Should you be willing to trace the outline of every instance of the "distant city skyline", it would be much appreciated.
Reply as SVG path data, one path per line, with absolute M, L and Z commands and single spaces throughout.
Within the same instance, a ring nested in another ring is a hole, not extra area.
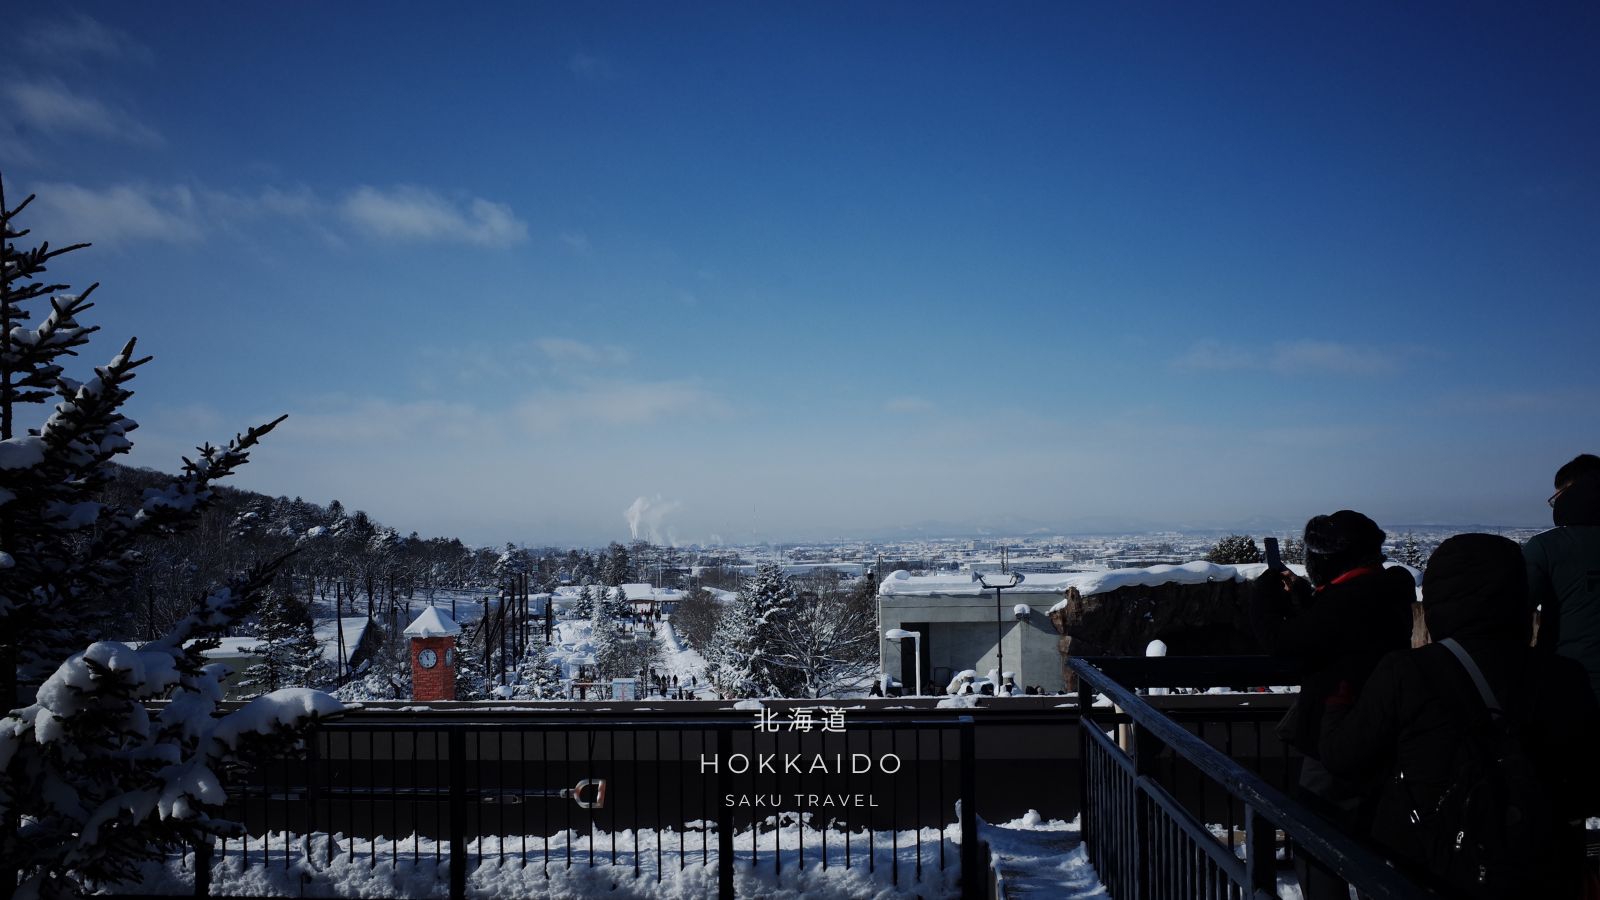
M 1459 4 L 1013 5 L 884 2 L 863 6 L 799 4 L 353 5 L 58 4 L 15 23 L 0 84 L 0 166 L 9 200 L 39 194 L 23 223 L 52 243 L 94 242 L 50 272 L 78 288 L 101 281 L 88 321 L 104 329 L 70 374 L 81 376 L 133 334 L 155 359 L 135 381 L 133 463 L 171 470 L 192 447 L 287 413 L 238 478 L 240 487 L 365 510 L 387 525 L 481 543 L 597 544 L 639 536 L 680 543 L 787 541 L 1019 523 L 1064 533 L 1246 527 L 1350 507 L 1391 523 L 1541 525 L 1554 468 L 1581 451 L 1600 452 L 1600 253 L 1600 6 L 1572 3 L 1527 9 Z

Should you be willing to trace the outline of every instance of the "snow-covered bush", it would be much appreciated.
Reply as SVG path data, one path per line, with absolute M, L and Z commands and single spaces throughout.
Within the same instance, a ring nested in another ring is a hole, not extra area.
M 114 478 L 113 458 L 128 451 L 136 424 L 121 413 L 136 369 L 149 359 L 135 357 L 133 340 L 83 382 L 67 377 L 61 364 L 97 330 L 78 323 L 94 286 L 76 296 L 39 278 L 52 259 L 83 246 L 18 248 L 13 241 L 28 234 L 14 223 L 29 201 L 7 208 L 0 181 L 0 559 L 0 697 L 9 709 L 21 683 L 40 683 L 32 703 L 0 719 L 0 858 L 21 872 L 18 896 L 56 896 L 129 878 L 137 862 L 181 842 L 209 845 L 212 836 L 233 829 L 218 817 L 229 778 L 253 743 L 288 739 L 306 721 L 342 708 L 328 696 L 304 690 L 272 693 L 227 716 L 218 716 L 223 667 L 207 663 L 202 654 L 262 597 L 284 557 L 263 562 L 198 600 L 194 610 L 161 638 L 137 648 L 101 640 L 144 559 L 133 547 L 141 539 L 174 535 L 192 525 L 213 499 L 213 484 L 247 461 L 249 451 L 278 421 L 249 430 L 221 448 L 204 445 L 171 482 L 146 490 L 134 506 L 105 502 L 102 490 Z M 26 325 L 42 302 L 49 306 L 35 328 Z M 144 703 L 162 699 L 169 701 L 153 718 Z
M 1231 534 L 1222 538 L 1206 554 L 1206 561 L 1219 564 L 1249 564 L 1263 561 L 1263 554 L 1253 537 L 1246 535 Z

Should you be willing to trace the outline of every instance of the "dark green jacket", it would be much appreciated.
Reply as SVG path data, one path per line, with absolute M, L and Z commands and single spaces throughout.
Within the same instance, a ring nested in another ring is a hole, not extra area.
M 1576 660 L 1586 669 L 1596 696 L 1600 698 L 1600 478 L 1569 487 L 1558 500 L 1553 517 L 1557 527 L 1528 539 L 1523 548 L 1529 584 L 1530 602 L 1542 608 L 1537 646 Z

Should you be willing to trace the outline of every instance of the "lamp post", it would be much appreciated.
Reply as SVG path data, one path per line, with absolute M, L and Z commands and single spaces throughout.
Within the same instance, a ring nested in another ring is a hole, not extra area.
M 1004 671 L 1003 660 L 1003 620 L 1001 612 L 1001 592 L 1005 589 L 1014 587 L 1022 581 L 1022 574 L 1013 572 L 1008 575 L 1009 581 L 1002 583 L 991 583 L 983 576 L 979 575 L 979 581 L 984 589 L 991 589 L 995 590 L 996 604 L 997 641 L 996 648 L 996 672 L 1003 675 Z M 999 696 L 1000 687 L 997 683 L 994 687 L 995 695 Z
M 885 636 L 888 640 L 900 641 L 906 638 L 912 639 L 915 664 L 915 677 L 914 696 L 921 696 L 920 632 L 894 628 L 886 631 Z

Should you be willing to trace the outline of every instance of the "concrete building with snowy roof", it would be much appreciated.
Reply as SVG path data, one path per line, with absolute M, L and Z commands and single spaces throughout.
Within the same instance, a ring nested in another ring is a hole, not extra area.
M 1056 691 L 1064 689 L 1056 631 L 1044 611 L 1060 599 L 1071 573 L 1025 574 L 1017 585 L 1003 590 L 998 613 L 995 592 L 970 573 L 914 576 L 900 569 L 882 579 L 877 596 L 881 670 L 908 686 L 916 681 L 916 668 L 909 640 L 889 640 L 884 633 L 895 628 L 920 633 L 921 668 L 924 685 L 946 685 L 956 673 L 970 669 L 982 674 L 997 666 L 997 656 L 1003 657 L 1003 671 L 1014 673 L 1016 684 Z

